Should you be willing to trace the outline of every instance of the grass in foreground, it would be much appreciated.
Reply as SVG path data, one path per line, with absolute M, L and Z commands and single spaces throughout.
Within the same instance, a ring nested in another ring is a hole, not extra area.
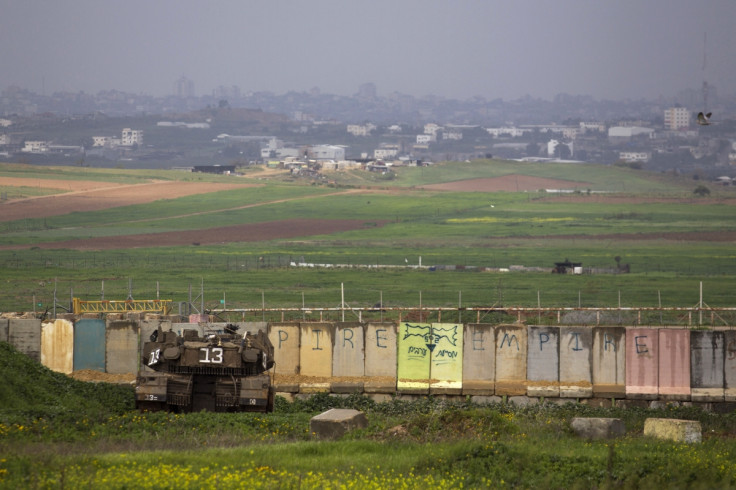
M 0 364 L 6 379 L 13 379 L 0 394 L 0 488 L 328 488 L 457 488 L 461 487 L 584 488 L 639 488 L 661 486 L 668 488 L 736 488 L 736 440 L 736 412 L 718 415 L 692 407 L 671 407 L 659 410 L 594 408 L 582 404 L 518 406 L 502 403 L 495 404 L 451 403 L 432 397 L 407 402 L 394 399 L 380 403 L 362 396 L 337 397 L 321 394 L 291 404 L 278 397 L 274 414 L 192 413 L 188 414 L 140 413 L 133 410 L 131 388 L 75 381 L 43 368 L 5 344 L 0 342 Z M 316 441 L 309 431 L 309 418 L 330 408 L 353 408 L 365 411 L 370 425 L 334 441 Z M 700 420 L 705 438 L 701 444 L 684 444 L 643 438 L 643 423 L 648 416 Z M 584 441 L 570 431 L 570 419 L 579 416 L 620 417 L 629 431 L 625 437 L 609 441 Z M 21 388 L 31 382 L 36 391 L 25 393 Z M 11 398 L 22 398 L 24 403 L 8 404 Z M 80 406 L 81 397 L 90 401 Z

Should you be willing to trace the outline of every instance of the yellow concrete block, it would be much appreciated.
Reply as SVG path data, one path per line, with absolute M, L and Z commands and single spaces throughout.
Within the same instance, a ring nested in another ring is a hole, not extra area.
M 675 419 L 649 418 L 645 420 L 644 431 L 644 435 L 664 439 L 680 442 L 693 443 L 699 443 L 702 439 L 702 431 L 700 422 L 687 420 Z

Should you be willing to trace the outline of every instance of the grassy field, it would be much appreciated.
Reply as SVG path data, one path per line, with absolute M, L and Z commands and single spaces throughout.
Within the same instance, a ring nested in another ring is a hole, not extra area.
M 204 285 L 207 308 L 219 307 L 223 295 L 230 307 L 291 306 L 333 307 L 339 304 L 342 285 L 350 306 L 370 306 L 380 301 L 393 306 L 493 306 L 695 306 L 702 282 L 705 302 L 712 307 L 732 307 L 731 292 L 736 285 L 736 264 L 731 233 L 735 232 L 733 189 L 712 187 L 711 196 L 696 198 L 691 190 L 701 182 L 624 168 L 593 165 L 482 161 L 444 164 L 423 168 L 402 168 L 391 181 L 367 172 L 338 172 L 330 185 L 313 185 L 283 174 L 263 174 L 251 170 L 238 180 L 259 186 L 151 202 L 102 210 L 0 222 L 0 312 L 52 306 L 55 289 L 58 304 L 67 304 L 71 294 L 87 299 L 106 299 L 126 299 L 132 282 L 134 297 L 145 300 L 156 296 L 186 302 L 190 285 L 197 295 Z M 293 219 L 361 219 L 362 229 L 277 240 L 156 247 L 156 233 L 230 226 Z M 514 174 L 585 182 L 585 188 L 571 197 L 543 192 L 453 192 L 421 189 L 421 185 Z M 166 171 L 51 167 L 42 178 L 133 183 L 161 180 L 233 182 L 233 177 Z M 121 236 L 150 233 L 152 247 L 86 251 L 36 246 L 59 241 Z M 567 258 L 586 267 L 613 270 L 620 264 L 629 265 L 630 274 L 550 275 L 553 264 Z M 4 164 L 0 168 L 0 189 L 3 177 L 38 178 L 37 167 Z M 342 268 L 292 267 L 298 262 L 351 266 Z M 481 269 L 507 269 L 522 265 L 528 272 L 477 272 Z M 414 269 L 420 262 L 424 266 L 437 266 L 436 270 Z M 365 269 L 368 265 L 393 268 Z
M 669 406 L 661 409 L 619 408 L 594 408 L 581 404 L 549 404 L 521 407 L 506 403 L 476 404 L 470 402 L 448 403 L 434 397 L 406 402 L 396 399 L 378 403 L 361 396 L 335 397 L 324 394 L 290 404 L 278 396 L 273 414 L 188 413 L 178 414 L 135 412 L 132 387 L 78 381 L 44 367 L 0 341 L 0 364 L 6 381 L 0 385 L 0 488 L 334 488 L 343 487 L 366 488 L 565 488 L 736 488 L 735 414 L 717 414 L 690 407 Z M 318 441 L 309 431 L 310 418 L 331 408 L 353 408 L 365 412 L 370 425 L 333 441 Z M 647 417 L 692 419 L 702 423 L 703 443 L 686 444 L 643 437 L 643 424 Z M 623 420 L 627 434 L 617 439 L 592 441 L 578 438 L 569 426 L 573 417 L 615 417 Z

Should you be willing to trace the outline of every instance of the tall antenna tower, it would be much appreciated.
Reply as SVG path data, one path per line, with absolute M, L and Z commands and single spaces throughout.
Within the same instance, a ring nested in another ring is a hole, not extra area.
M 705 74 L 707 63 L 707 33 L 708 32 L 704 33 L 703 54 L 703 62 L 702 67 L 703 77 L 702 88 L 703 106 L 703 110 L 706 114 L 708 111 L 708 102 L 709 88 L 708 83 L 705 78 Z

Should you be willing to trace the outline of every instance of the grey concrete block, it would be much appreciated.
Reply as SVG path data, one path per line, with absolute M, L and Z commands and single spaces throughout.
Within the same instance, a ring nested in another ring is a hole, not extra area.
M 368 420 L 364 413 L 357 410 L 349 409 L 331 409 L 310 419 L 310 432 L 321 439 L 333 439 L 338 438 L 350 431 L 355 429 L 368 427 Z
M 333 382 L 331 385 L 331 393 L 342 394 L 363 393 L 364 384 L 361 382 Z
M 571 423 L 571 427 L 578 437 L 589 439 L 607 439 L 619 437 L 625 435 L 626 430 L 625 425 L 621 419 L 615 418 L 593 418 L 577 417 L 572 419 Z

